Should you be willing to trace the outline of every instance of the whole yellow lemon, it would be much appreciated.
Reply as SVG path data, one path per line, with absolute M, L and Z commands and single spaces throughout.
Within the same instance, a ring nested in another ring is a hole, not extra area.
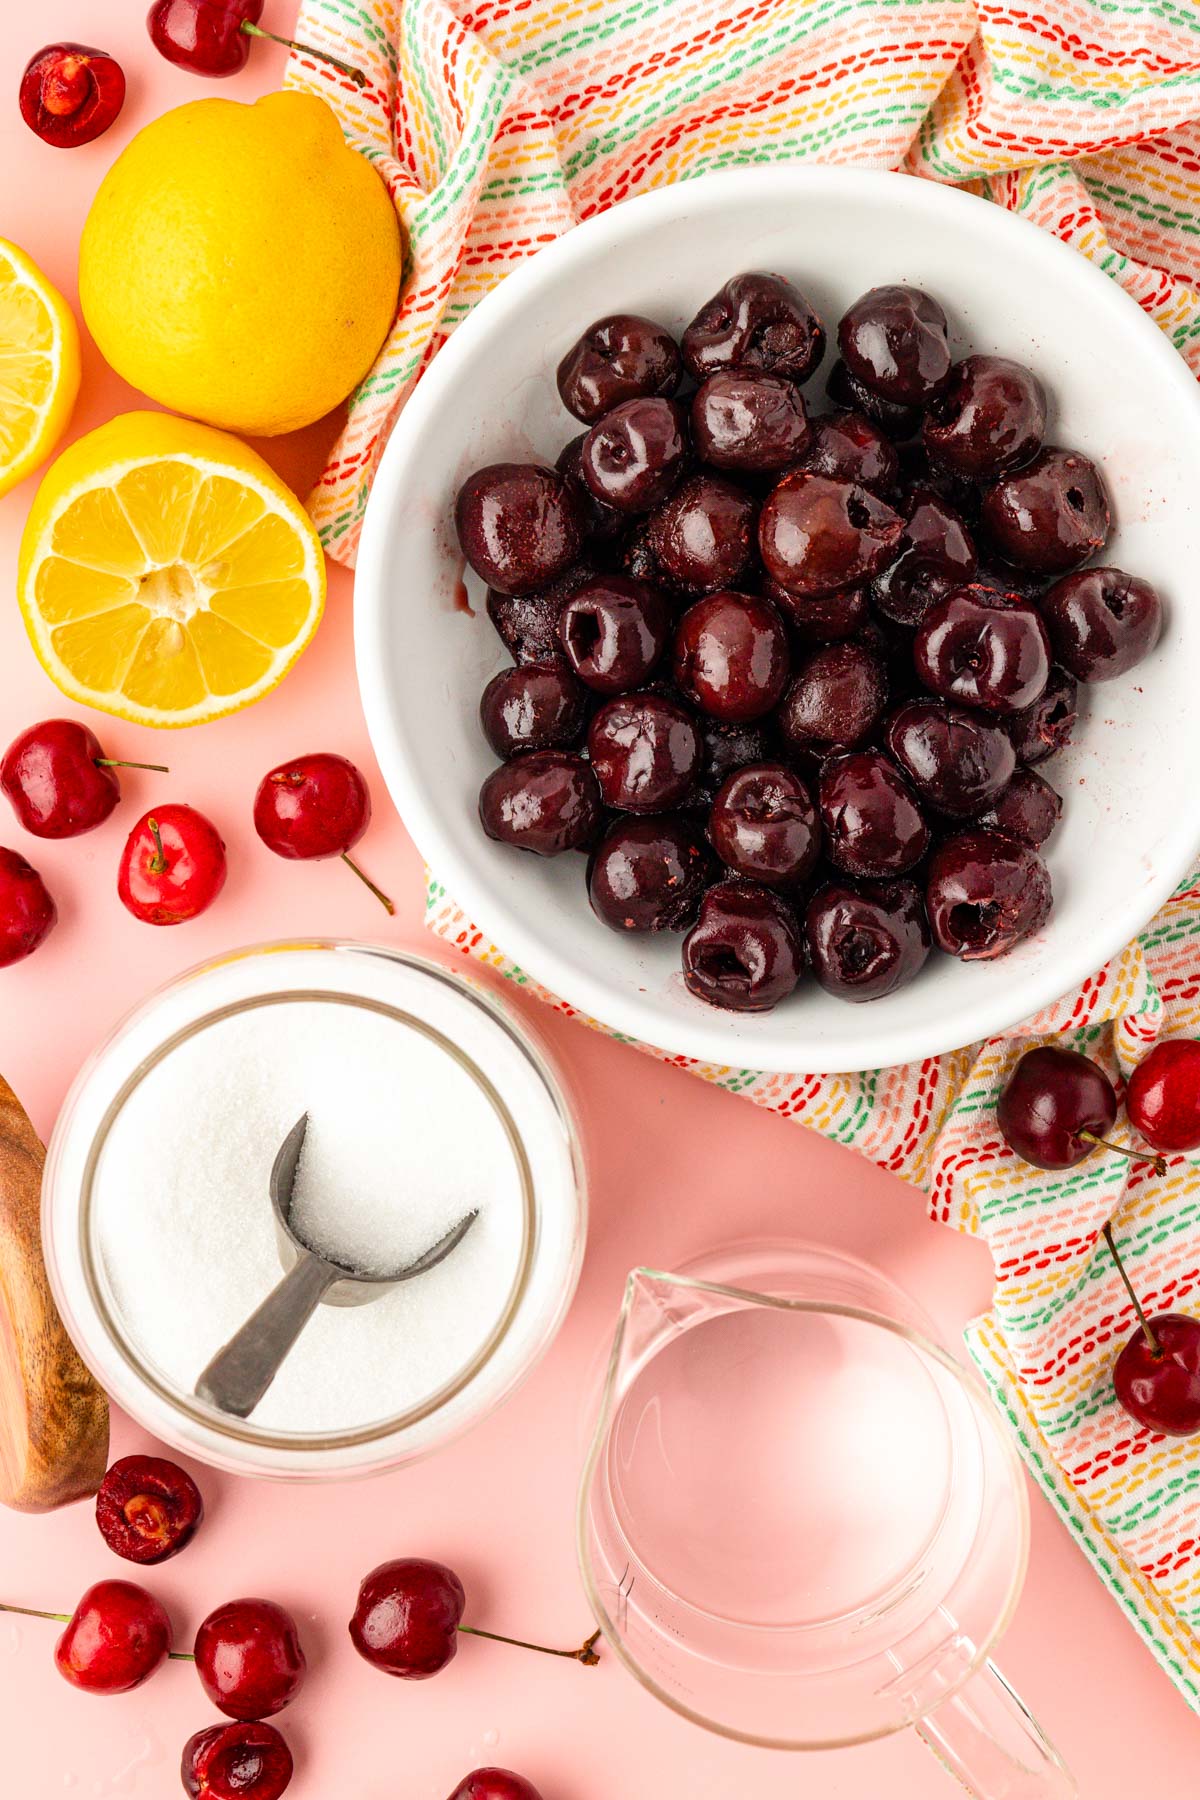
M 368 372 L 394 320 L 403 255 L 399 223 L 383 181 L 371 164 L 347 146 L 333 110 L 316 96 L 284 90 L 249 104 L 207 98 L 173 110 L 145 127 L 118 158 L 98 190 L 80 244 L 80 297 L 87 324 L 107 362 L 132 385 L 174 411 L 217 426 L 256 435 L 283 434 L 320 418 L 350 394 Z

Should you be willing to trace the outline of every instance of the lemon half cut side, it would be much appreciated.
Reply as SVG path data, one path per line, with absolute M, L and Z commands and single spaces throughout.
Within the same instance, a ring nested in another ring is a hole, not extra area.
M 68 426 L 81 383 L 79 330 L 70 307 L 29 257 L 11 242 L 0 237 L 0 496 L 25 478 L 52 452 Z
M 18 599 L 35 652 L 52 680 L 73 700 L 151 727 L 197 725 L 252 704 L 275 687 L 312 638 L 322 614 L 326 583 L 323 550 L 306 511 L 260 456 L 224 432 L 164 414 L 132 413 L 119 417 L 72 445 L 48 470 L 27 521 L 19 558 Z

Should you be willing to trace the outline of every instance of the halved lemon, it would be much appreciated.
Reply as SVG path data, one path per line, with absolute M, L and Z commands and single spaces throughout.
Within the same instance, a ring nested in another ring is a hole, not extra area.
M 12 488 L 49 456 L 68 426 L 80 385 L 80 345 L 78 327 L 70 307 L 30 258 L 11 242 L 0 237 L 0 496 Z
M 326 585 L 323 553 L 315 529 L 300 503 L 259 456 L 227 433 L 163 414 L 133 413 L 119 417 L 72 445 L 48 470 L 27 521 L 18 566 L 18 597 L 32 644 L 47 673 L 70 699 L 156 728 L 191 726 L 251 705 L 274 687 L 310 641 L 322 615 Z

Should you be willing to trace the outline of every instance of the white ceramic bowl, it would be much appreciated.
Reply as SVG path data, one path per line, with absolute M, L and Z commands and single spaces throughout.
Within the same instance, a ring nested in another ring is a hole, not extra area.
M 1003 1031 L 1086 978 L 1144 925 L 1187 871 L 1200 839 L 1200 735 L 1194 715 L 1200 674 L 1200 609 L 1193 592 L 1200 561 L 1200 388 L 1166 338 L 1113 281 L 1047 233 L 985 201 L 921 180 L 878 173 L 802 167 L 711 176 L 634 199 L 578 227 L 503 282 L 458 329 L 423 378 L 388 445 L 368 509 L 356 585 L 356 655 L 369 728 L 393 800 L 434 872 L 479 927 L 531 975 L 595 1020 L 676 1054 L 767 1070 L 855 1070 L 927 1056 Z M 750 1017 L 713 1010 L 685 991 L 676 936 L 619 937 L 594 919 L 586 899 L 583 858 L 518 855 L 484 837 L 475 813 L 479 785 L 495 761 L 477 724 L 480 690 L 506 660 L 471 577 L 472 617 L 455 602 L 462 569 L 450 515 L 457 487 L 476 466 L 503 459 L 553 458 L 578 426 L 560 406 L 553 378 L 559 357 L 593 317 L 618 309 L 650 314 L 678 331 L 727 277 L 747 268 L 774 269 L 797 281 L 831 328 L 853 297 L 877 282 L 904 281 L 930 288 L 950 313 L 955 350 L 1000 351 L 1032 364 L 1054 396 L 1050 435 L 1101 461 L 1114 504 L 1115 530 L 1105 557 L 1160 585 L 1169 621 L 1157 652 L 1126 678 L 1090 690 L 1077 743 L 1049 771 L 1066 802 L 1063 822 L 1047 849 L 1056 901 L 1048 926 L 999 962 L 964 964 L 936 955 L 916 983 L 870 1006 L 842 1004 L 810 983 L 772 1013 Z

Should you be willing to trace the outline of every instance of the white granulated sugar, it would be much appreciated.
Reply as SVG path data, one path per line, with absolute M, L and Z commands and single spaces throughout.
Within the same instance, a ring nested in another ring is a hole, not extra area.
M 440 1266 L 360 1306 L 320 1306 L 253 1416 L 256 1427 L 311 1433 L 351 1429 L 405 1411 L 453 1381 L 486 1343 L 506 1309 L 520 1262 L 524 1223 L 520 1178 L 507 1132 L 477 1083 L 457 1059 L 424 1035 L 367 1008 L 307 999 L 263 1005 L 207 1027 L 170 1052 L 133 1090 L 109 1134 L 96 1174 L 96 1220 L 102 1259 L 118 1311 L 138 1348 L 172 1384 L 189 1393 L 206 1363 L 250 1315 L 283 1274 L 268 1187 L 271 1164 L 286 1133 L 306 1111 L 310 1124 L 294 1190 L 293 1227 L 322 1254 L 373 1274 L 414 1261 L 473 1207 L 480 1215 L 461 1243 Z

